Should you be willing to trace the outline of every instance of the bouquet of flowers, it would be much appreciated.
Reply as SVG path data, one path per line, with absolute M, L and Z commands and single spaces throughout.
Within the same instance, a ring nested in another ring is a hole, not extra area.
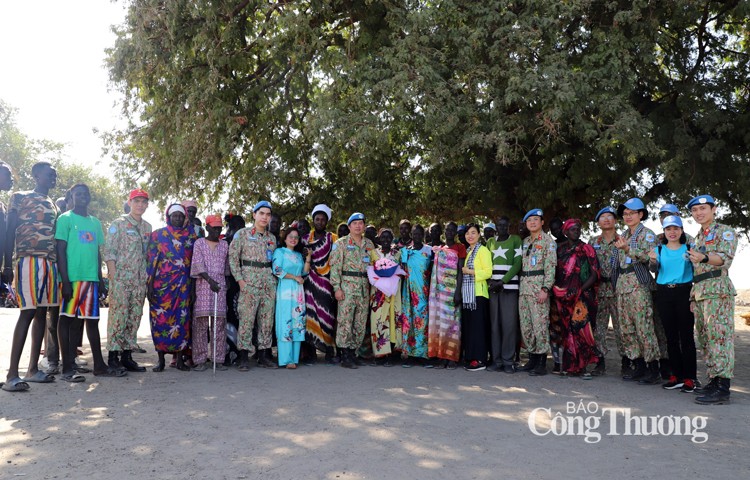
M 391 260 L 387 258 L 383 258 L 375 262 L 374 270 L 376 275 L 383 278 L 387 278 L 393 276 L 399 266 Z

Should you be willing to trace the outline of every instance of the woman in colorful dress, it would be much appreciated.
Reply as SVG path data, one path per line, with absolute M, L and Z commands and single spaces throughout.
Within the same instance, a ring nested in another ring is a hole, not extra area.
M 411 232 L 411 245 L 400 249 L 402 266 L 409 276 L 402 282 L 402 300 L 401 319 L 402 351 L 407 357 L 402 366 L 407 368 L 412 366 L 412 358 L 428 360 L 427 345 L 428 311 L 429 289 L 432 260 L 432 248 L 423 244 L 424 234 L 424 228 L 420 225 L 415 225 Z M 425 363 L 428 367 L 433 365 Z
M 148 249 L 147 292 L 150 305 L 150 316 L 152 336 L 158 355 L 158 364 L 152 370 L 159 373 L 165 369 L 165 353 L 176 355 L 176 368 L 185 372 L 190 369 L 184 362 L 183 356 L 190 344 L 190 331 L 192 312 L 193 283 L 190 277 L 190 273 L 193 248 L 197 236 L 192 225 L 185 225 L 186 211 L 181 204 L 173 204 L 168 207 L 166 216 L 167 226 L 153 231 Z
M 392 366 L 390 357 L 394 351 L 401 349 L 401 335 L 396 326 L 397 318 L 401 311 L 401 287 L 398 273 L 406 274 L 399 268 L 392 278 L 397 284 L 393 295 L 389 295 L 378 287 L 378 283 L 374 278 L 375 272 L 368 267 L 368 276 L 370 276 L 370 283 L 376 288 L 371 288 L 370 303 L 370 335 L 373 353 L 377 364 L 388 367 Z M 383 259 L 389 259 L 397 265 L 400 261 L 400 252 L 392 249 L 392 245 L 394 238 L 393 232 L 386 228 L 380 230 L 378 237 L 380 244 L 380 248 L 373 250 L 374 264 Z
M 464 334 L 462 341 L 467 371 L 478 371 L 485 370 L 488 353 L 487 335 L 489 324 L 488 314 L 489 310 L 489 295 L 487 282 L 492 276 L 492 259 L 490 251 L 480 243 L 480 226 L 473 223 L 466 225 L 465 238 L 468 245 L 466 262 L 462 269 L 463 277 L 461 286 L 462 292 L 462 311 L 461 316 Z
M 456 292 L 458 288 L 458 273 L 462 264 L 457 253 L 448 246 L 433 246 L 434 260 L 430 286 L 429 307 L 428 356 L 439 360 L 438 368 L 455 369 L 460 356 L 460 340 L 461 326 L 460 303 L 456 303 Z
M 289 227 L 282 232 L 281 237 L 284 247 L 275 250 L 273 256 L 273 272 L 279 279 L 276 296 L 275 315 L 275 326 L 277 341 L 279 366 L 284 366 L 288 369 L 296 369 L 299 361 L 301 344 L 305 339 L 305 298 L 303 285 L 310 270 L 311 262 L 311 252 L 303 247 L 300 237 L 300 233 L 297 227 Z
M 563 223 L 562 233 L 568 240 L 560 243 L 557 249 L 557 263 L 555 284 L 553 288 L 553 299 L 559 316 L 562 350 L 562 370 L 565 374 L 580 376 L 585 379 L 590 379 L 591 375 L 586 371 L 587 365 L 598 363 L 600 355 L 594 339 L 592 321 L 595 321 L 597 310 L 597 291 L 600 274 L 596 253 L 593 247 L 581 241 L 581 221 L 577 219 L 570 219 Z
M 313 229 L 307 240 L 307 247 L 311 254 L 311 268 L 305 285 L 306 321 L 306 343 L 314 347 L 305 360 L 312 363 L 315 359 L 315 351 L 319 350 L 325 353 L 325 359 L 328 364 L 335 364 L 336 305 L 330 280 L 330 265 L 329 260 L 333 245 L 338 240 L 338 235 L 325 231 L 331 216 L 331 210 L 325 203 L 314 206 L 312 213 L 313 223 Z
M 227 286 L 226 277 L 231 275 L 228 263 L 228 252 L 229 246 L 227 242 L 219 238 L 223 226 L 221 217 L 217 215 L 209 215 L 206 219 L 206 237 L 197 239 L 195 243 L 191 267 L 191 277 L 195 279 L 196 301 L 193 312 L 192 339 L 192 357 L 195 371 L 203 371 L 207 369 L 207 361 L 209 350 L 209 338 L 207 334 L 209 327 L 209 317 L 214 317 L 214 331 L 210 333 L 212 340 L 216 335 L 216 356 L 212 358 L 219 370 L 228 370 L 223 364 L 226 353 L 226 309 Z

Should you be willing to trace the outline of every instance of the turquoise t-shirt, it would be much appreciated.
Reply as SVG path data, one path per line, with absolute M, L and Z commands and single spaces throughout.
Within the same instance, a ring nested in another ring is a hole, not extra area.
M 62 240 L 67 242 L 67 264 L 69 281 L 99 281 L 100 266 L 99 259 L 99 247 L 104 244 L 104 237 L 101 222 L 95 217 L 91 216 L 83 217 L 71 211 L 61 214 L 57 221 L 55 236 L 55 240 Z
M 663 245 L 657 249 L 657 258 L 659 262 L 659 268 L 657 278 L 657 284 L 663 285 L 674 284 L 678 284 L 692 282 L 693 276 L 693 269 L 691 261 L 684 259 L 687 252 L 687 246 L 683 244 L 677 250 L 672 250 Z

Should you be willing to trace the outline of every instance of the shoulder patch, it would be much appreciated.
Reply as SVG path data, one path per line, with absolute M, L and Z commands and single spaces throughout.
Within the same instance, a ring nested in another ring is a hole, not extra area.
M 117 232 L 117 228 L 116 225 L 111 225 L 108 230 L 109 233 L 112 234 L 116 233 Z
M 734 240 L 734 233 L 731 231 L 725 231 L 722 236 L 723 236 L 723 239 L 727 241 L 731 241 Z
M 552 251 L 556 250 L 557 248 L 557 244 L 554 242 L 553 241 L 550 245 L 549 250 Z
M 336 250 L 338 247 L 337 243 L 334 243 L 331 248 L 332 251 Z
M 649 234 L 646 234 L 645 239 L 647 242 L 653 243 L 655 240 L 655 235 L 651 233 L 647 233 Z

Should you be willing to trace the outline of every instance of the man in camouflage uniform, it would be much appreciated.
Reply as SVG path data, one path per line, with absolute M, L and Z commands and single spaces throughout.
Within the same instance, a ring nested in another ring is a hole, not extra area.
M 239 323 L 237 347 L 240 351 L 239 371 L 249 370 L 249 354 L 253 351 L 252 336 L 254 325 L 258 322 L 258 365 L 267 368 L 279 368 L 271 359 L 270 351 L 272 344 L 275 302 L 277 281 L 272 272 L 272 257 L 277 244 L 275 236 L 267 229 L 271 218 L 271 204 L 267 201 L 260 201 L 253 208 L 254 225 L 240 230 L 236 233 L 230 246 L 229 261 L 232 274 L 240 286 L 240 293 L 238 303 Z
M 633 362 L 634 368 L 622 376 L 624 380 L 636 380 L 641 384 L 655 384 L 660 381 L 659 362 L 660 353 L 654 329 L 652 291 L 655 287 L 654 280 L 648 270 L 649 254 L 656 246 L 656 234 L 642 224 L 642 219 L 647 218 L 648 212 L 641 200 L 637 198 L 632 198 L 617 208 L 618 216 L 622 218 L 628 229 L 614 242 L 619 251 L 619 274 L 616 287 L 617 302 L 624 353 Z
M 523 218 L 530 235 L 524 239 L 522 246 L 523 256 L 519 295 L 519 312 L 522 337 L 529 354 L 529 361 L 519 369 L 533 376 L 547 374 L 546 366 L 547 354 L 550 348 L 549 339 L 549 329 L 550 291 L 554 284 L 557 259 L 557 244 L 551 236 L 543 232 L 543 211 L 539 209 L 531 209 Z
M 132 358 L 132 351 L 137 349 L 137 333 L 142 316 L 147 282 L 147 248 L 153 227 L 141 217 L 148 206 L 149 198 L 148 193 L 141 189 L 135 189 L 130 192 L 128 202 L 130 213 L 115 220 L 109 228 L 103 251 L 103 259 L 107 266 L 109 283 L 110 303 L 107 337 L 107 348 L 109 352 L 108 365 L 116 370 L 122 367 L 132 372 L 146 372 L 145 368 L 138 365 Z M 118 358 L 122 351 L 122 359 Z
M 367 274 L 367 268 L 372 262 L 372 253 L 376 247 L 371 241 L 363 236 L 365 228 L 365 216 L 361 213 L 354 213 L 349 218 L 347 223 L 350 230 L 350 234 L 337 240 L 333 246 L 330 258 L 330 280 L 338 306 L 336 342 L 337 346 L 342 352 L 342 367 L 349 368 L 357 368 L 355 361 L 355 350 L 362 344 L 369 310 L 369 297 L 370 289 Z
M 694 220 L 700 224 L 701 228 L 695 239 L 695 246 L 689 252 L 690 259 L 694 266 L 693 286 L 691 292 L 691 299 L 699 348 L 703 351 L 710 381 L 703 389 L 695 389 L 702 395 L 696 398 L 696 404 L 723 404 L 729 402 L 730 392 L 730 380 L 733 376 L 735 355 L 734 348 L 734 298 L 736 291 L 728 275 L 738 244 L 737 236 L 733 229 L 715 221 L 716 206 L 714 198 L 709 195 L 701 195 L 692 199 L 688 205 Z
M 598 306 L 595 329 L 595 337 L 597 348 L 603 353 L 596 368 L 592 371 L 592 375 L 603 375 L 606 371 L 605 358 L 608 351 L 606 341 L 606 337 L 611 317 L 614 332 L 615 342 L 618 353 L 622 359 L 622 375 L 626 374 L 631 361 L 624 355 L 617 306 L 617 299 L 615 287 L 617 282 L 619 261 L 619 252 L 615 244 L 618 234 L 616 230 L 616 210 L 611 207 L 605 207 L 598 212 L 595 219 L 601 229 L 601 234 L 592 238 L 589 242 L 596 252 L 601 272 L 601 280 L 597 296 Z

